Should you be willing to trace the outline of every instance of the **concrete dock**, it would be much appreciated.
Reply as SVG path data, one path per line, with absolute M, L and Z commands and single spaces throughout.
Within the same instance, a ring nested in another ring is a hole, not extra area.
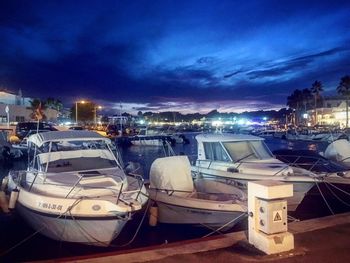
M 350 262 L 350 213 L 345 213 L 332 216 L 297 222 L 290 223 L 288 231 L 294 234 L 295 240 L 295 249 L 288 252 L 272 255 L 267 255 L 257 250 L 248 243 L 245 231 L 231 233 L 223 235 L 205 238 L 196 239 L 168 244 L 124 251 L 104 253 L 86 256 L 55 259 L 55 262 L 128 262 L 199 262 L 203 263 L 210 262 L 264 262 L 268 261 L 289 262 Z

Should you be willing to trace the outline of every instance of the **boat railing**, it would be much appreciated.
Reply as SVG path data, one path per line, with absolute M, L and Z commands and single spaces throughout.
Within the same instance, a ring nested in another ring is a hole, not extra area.
M 276 156 L 280 160 L 290 166 L 299 168 L 304 169 L 310 172 L 318 174 L 323 174 L 327 176 L 327 175 L 332 173 L 343 172 L 347 170 L 346 167 L 342 167 L 342 166 L 329 160 L 320 158 L 321 157 L 315 156 L 292 155 L 286 154 L 280 154 Z M 322 166 L 323 170 L 323 171 L 317 168 L 321 166 Z M 333 166 L 333 170 L 331 169 Z
M 124 184 L 121 178 L 114 178 L 114 180 L 119 179 L 121 184 L 119 189 L 109 187 L 93 186 L 86 185 L 82 186 L 78 186 L 81 188 L 98 190 L 97 189 L 109 190 L 114 193 L 117 197 L 117 205 L 119 201 L 121 201 L 126 204 L 130 204 L 131 202 L 126 201 L 126 196 L 130 196 L 132 194 L 137 194 L 134 200 L 138 200 L 143 188 L 144 184 L 144 180 L 141 175 L 133 174 L 129 174 L 129 176 L 134 177 L 139 185 L 133 190 L 129 190 L 123 191 Z M 26 176 L 28 171 L 24 170 L 12 170 L 9 172 L 13 175 L 16 174 L 16 176 L 12 176 L 16 181 L 17 185 L 25 186 L 21 183 L 26 180 Z M 69 191 L 64 198 L 66 199 L 70 197 L 69 196 L 79 184 L 84 177 L 82 173 L 72 186 Z M 36 170 L 34 171 L 29 171 L 34 174 L 34 178 L 30 185 L 28 190 L 30 193 L 35 182 L 40 172 Z M 46 173 L 45 176 L 50 175 L 50 173 Z M 89 198 L 87 195 L 85 198 Z M 63 185 L 59 184 L 61 186 Z
M 289 166 L 290 165 L 286 165 L 287 166 L 280 167 L 282 168 L 273 175 L 275 176 L 280 175 L 284 175 L 283 174 L 282 172 L 285 170 L 288 170 Z
M 84 177 L 83 174 L 82 174 L 75 183 L 72 187 L 71 189 L 65 197 L 65 198 L 69 198 L 68 197 L 71 193 L 76 187 L 83 178 Z
M 288 165 L 295 166 L 301 168 L 302 168 L 299 164 L 298 166 L 298 161 L 303 157 L 301 156 L 296 156 L 298 157 L 294 160 L 295 161 L 291 163 Z M 317 158 L 316 162 L 311 165 L 309 170 L 312 171 L 316 166 L 316 165 L 320 164 L 320 160 L 321 159 Z
M 303 157 L 301 156 L 295 160 L 291 162 L 282 159 L 280 160 L 286 165 L 281 166 L 281 162 L 280 163 L 277 159 L 276 162 L 263 162 L 265 163 L 263 164 L 280 166 L 281 168 L 273 174 L 275 175 L 273 176 L 283 175 L 283 171 L 288 170 L 290 166 L 291 167 L 295 167 L 303 169 L 308 171 L 309 172 L 315 173 L 315 167 L 322 164 L 322 160 L 318 159 L 308 165 L 308 163 L 299 164 L 298 161 Z M 195 166 L 201 167 L 206 169 L 210 169 L 212 168 L 212 164 L 214 163 L 218 166 L 217 167 L 221 166 L 228 169 L 227 170 L 227 171 L 238 172 L 240 166 L 244 164 L 259 164 L 258 162 L 244 161 L 242 161 L 238 163 L 232 163 L 231 162 L 232 166 L 228 166 L 224 164 L 227 162 L 222 162 L 222 165 L 220 165 L 220 162 L 211 160 L 197 160 L 193 163 L 197 164 Z M 205 164 L 205 167 L 204 165 L 202 166 L 201 164 Z M 306 164 L 309 167 L 305 167 Z M 331 173 L 331 171 L 328 172 Z
M 138 196 L 139 197 L 141 193 L 142 195 L 142 190 L 144 186 L 145 182 L 143 177 L 141 175 L 133 173 L 128 173 L 129 176 L 133 177 L 137 180 L 138 186 L 137 195 L 135 199 L 138 200 Z

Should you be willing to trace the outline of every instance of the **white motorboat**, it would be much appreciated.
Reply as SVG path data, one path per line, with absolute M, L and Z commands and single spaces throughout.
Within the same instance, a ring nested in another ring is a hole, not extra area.
M 350 167 L 350 143 L 348 140 L 344 139 L 340 139 L 333 142 L 328 145 L 324 153 L 324 156 L 329 159 L 343 164 L 347 166 L 348 167 Z
M 322 182 L 323 176 L 314 173 L 305 169 L 298 167 L 293 167 L 275 158 L 266 145 L 263 138 L 249 135 L 235 134 L 201 134 L 196 136 L 198 147 L 198 154 L 196 163 L 192 168 L 192 172 L 204 178 L 220 179 L 229 184 L 233 184 L 245 190 L 248 181 L 263 180 L 275 180 L 293 184 L 294 196 L 288 199 L 288 209 L 292 211 L 296 209 L 303 199 L 305 195 L 313 186 L 317 182 Z
M 163 146 L 165 143 L 170 142 L 171 144 L 172 139 L 167 135 L 158 131 L 151 130 L 145 129 L 140 129 L 140 131 L 138 135 L 128 137 L 128 138 L 132 145 L 143 146 Z
M 124 172 L 117 157 L 113 154 L 111 141 L 95 132 L 85 131 L 52 131 L 31 135 L 28 139 L 29 146 L 33 147 L 34 157 L 26 171 L 13 171 L 9 173 L 8 187 L 9 191 L 18 191 L 18 197 L 16 205 L 16 209 L 35 230 L 48 237 L 56 240 L 81 243 L 100 246 L 108 246 L 112 240 L 116 238 L 135 212 L 140 211 L 147 201 L 146 192 L 142 178 L 127 176 Z
M 246 194 L 238 188 L 214 180 L 200 179 L 193 179 L 191 175 L 191 166 L 187 156 L 173 156 L 156 159 L 152 164 L 150 172 L 150 186 L 149 190 L 150 198 L 155 201 L 158 207 L 158 221 L 162 223 L 202 225 L 215 228 L 226 229 L 231 227 L 243 219 L 247 209 L 246 203 L 247 199 Z
M 300 131 L 296 130 L 289 130 L 285 135 L 285 136 L 287 140 L 296 141 L 316 141 L 321 142 L 319 141 L 326 142 L 332 142 L 339 139 L 343 139 L 348 138 L 346 134 L 344 133 L 339 132 L 323 131 L 305 129 Z

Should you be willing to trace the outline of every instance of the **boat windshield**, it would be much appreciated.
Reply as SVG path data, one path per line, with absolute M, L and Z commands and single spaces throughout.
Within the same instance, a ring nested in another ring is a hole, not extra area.
M 258 160 L 274 158 L 271 152 L 263 141 L 236 141 L 234 142 L 224 142 L 222 143 L 227 152 L 230 156 L 233 162 L 245 161 L 250 160 Z

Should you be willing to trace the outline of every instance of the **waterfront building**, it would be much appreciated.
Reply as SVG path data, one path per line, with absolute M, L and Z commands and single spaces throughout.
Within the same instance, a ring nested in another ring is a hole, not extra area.
M 332 97 L 326 97 L 322 106 L 316 109 L 317 116 L 316 117 L 316 121 L 314 120 L 315 116 L 315 109 L 311 109 L 307 111 L 307 116 L 309 123 L 314 123 L 318 125 L 322 125 L 337 126 L 341 128 L 346 127 L 346 102 L 343 98 L 336 96 Z M 350 111 L 349 113 L 349 120 L 350 118 Z
M 21 89 L 16 95 L 16 93 L 0 88 L 0 126 L 6 125 L 8 121 L 9 116 L 9 123 L 14 123 L 28 121 L 32 120 L 31 116 L 32 110 L 28 108 L 31 106 L 30 102 L 33 98 L 23 97 Z M 45 109 L 44 111 L 47 121 L 55 122 L 57 119 L 58 111 L 53 109 Z M 6 109 L 9 109 L 7 114 Z

